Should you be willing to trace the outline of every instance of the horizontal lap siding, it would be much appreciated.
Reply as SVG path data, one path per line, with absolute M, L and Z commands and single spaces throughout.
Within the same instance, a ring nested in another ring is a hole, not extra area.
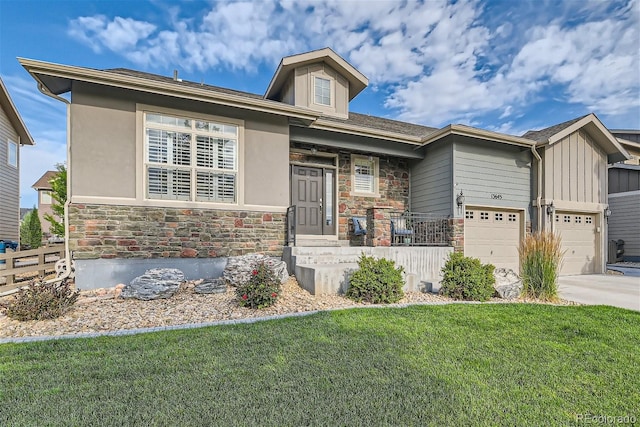
M 411 173 L 411 211 L 418 212 L 432 213 L 444 215 L 450 215 L 452 208 L 452 145 L 444 142 L 427 148 L 425 158 L 412 164 Z
M 18 144 L 18 136 L 15 130 L 12 126 L 4 110 L 0 108 L 0 216 L 0 239 L 5 239 L 18 240 L 19 236 L 19 169 L 8 165 L 8 139 Z
M 530 217 L 529 207 L 532 199 L 532 186 L 531 153 L 525 149 L 504 144 L 488 143 L 483 141 L 461 140 L 455 142 L 455 173 L 456 193 L 462 191 L 465 197 L 465 204 L 470 205 L 503 207 L 525 209 L 527 213 L 527 221 Z
M 640 192 L 635 192 L 634 194 L 609 197 L 609 205 L 612 212 L 608 222 L 608 227 L 609 239 L 614 240 L 621 239 L 625 241 L 624 252 L 624 256 L 640 256 L 640 220 L 638 216 L 638 208 L 640 205 Z

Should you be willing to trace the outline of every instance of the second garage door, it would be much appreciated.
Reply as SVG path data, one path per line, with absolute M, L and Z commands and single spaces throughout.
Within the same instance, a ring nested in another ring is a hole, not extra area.
M 556 231 L 560 236 L 562 240 L 562 249 L 564 252 L 564 259 L 561 267 L 560 274 L 566 275 L 577 274 L 588 274 L 596 272 L 598 263 L 597 252 L 598 245 L 596 227 L 596 218 L 595 214 L 575 212 L 556 212 L 555 221 Z
M 521 233 L 521 213 L 517 211 L 483 208 L 467 207 L 465 214 L 465 224 L 464 228 L 465 236 L 464 244 L 466 256 L 478 258 L 484 263 L 491 263 L 497 268 L 507 268 L 519 273 L 519 258 L 518 249 Z

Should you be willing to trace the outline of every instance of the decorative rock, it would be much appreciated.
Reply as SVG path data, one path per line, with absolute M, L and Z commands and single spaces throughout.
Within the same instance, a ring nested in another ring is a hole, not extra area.
M 286 263 L 280 259 L 260 254 L 249 254 L 247 255 L 229 257 L 225 268 L 223 272 L 223 278 L 230 286 L 237 286 L 248 281 L 251 276 L 251 273 L 259 262 L 263 262 L 272 269 L 278 279 L 283 283 L 287 281 L 289 277 L 287 269 Z
M 513 270 L 509 269 L 499 268 L 494 271 L 495 282 L 494 287 L 498 296 L 504 299 L 515 299 L 519 298 L 523 288 L 522 280 Z
M 151 300 L 163 298 L 169 298 L 177 292 L 181 283 L 185 280 L 183 272 L 177 269 L 161 268 L 148 270 L 141 276 L 137 277 L 131 281 L 130 285 L 124 287 L 121 294 L 121 298 L 136 298 L 142 300 Z
M 204 294 L 225 293 L 227 289 L 226 281 L 222 278 L 208 278 L 210 279 L 205 279 L 200 283 L 195 285 L 194 289 L 195 293 Z

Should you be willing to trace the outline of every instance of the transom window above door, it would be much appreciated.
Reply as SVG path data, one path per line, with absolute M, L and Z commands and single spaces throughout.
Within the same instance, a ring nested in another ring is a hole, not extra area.
M 239 127 L 234 124 L 149 112 L 144 113 L 145 126 L 145 154 L 146 196 L 150 199 L 164 199 L 226 203 L 237 203 L 238 147 Z

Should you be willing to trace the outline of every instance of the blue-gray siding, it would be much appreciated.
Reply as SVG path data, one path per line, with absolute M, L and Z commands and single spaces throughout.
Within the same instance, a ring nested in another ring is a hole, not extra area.
M 5 239 L 18 240 L 19 236 L 19 169 L 8 165 L 8 141 L 10 140 L 18 144 L 18 157 L 19 155 L 19 141 L 17 133 L 11 124 L 4 110 L 0 107 L 0 239 Z
M 456 186 L 455 193 L 463 192 L 465 197 L 465 205 L 489 206 L 524 209 L 527 215 L 527 222 L 531 219 L 530 205 L 533 198 L 531 182 L 533 177 L 532 172 L 532 154 L 528 149 L 511 145 L 489 142 L 462 137 L 456 137 L 454 144 L 454 182 Z M 456 209 L 455 216 L 462 217 L 462 212 Z M 453 194 L 452 203 L 457 195 Z
M 609 176 L 608 185 L 608 193 L 610 194 L 640 190 L 640 166 L 623 165 L 616 167 L 611 167 L 608 172 Z
M 608 232 L 610 240 L 616 240 L 621 239 L 625 241 L 624 251 L 624 256 L 629 256 L 640 257 L 640 220 L 638 216 L 638 209 L 640 206 L 640 191 L 625 193 L 620 193 L 609 196 L 609 206 L 612 212 L 608 222 Z
M 452 211 L 453 179 L 452 166 L 453 152 L 452 145 L 446 140 L 427 147 L 425 151 L 425 158 L 412 164 L 411 171 L 411 210 L 415 212 L 433 213 L 441 215 L 451 215 Z

